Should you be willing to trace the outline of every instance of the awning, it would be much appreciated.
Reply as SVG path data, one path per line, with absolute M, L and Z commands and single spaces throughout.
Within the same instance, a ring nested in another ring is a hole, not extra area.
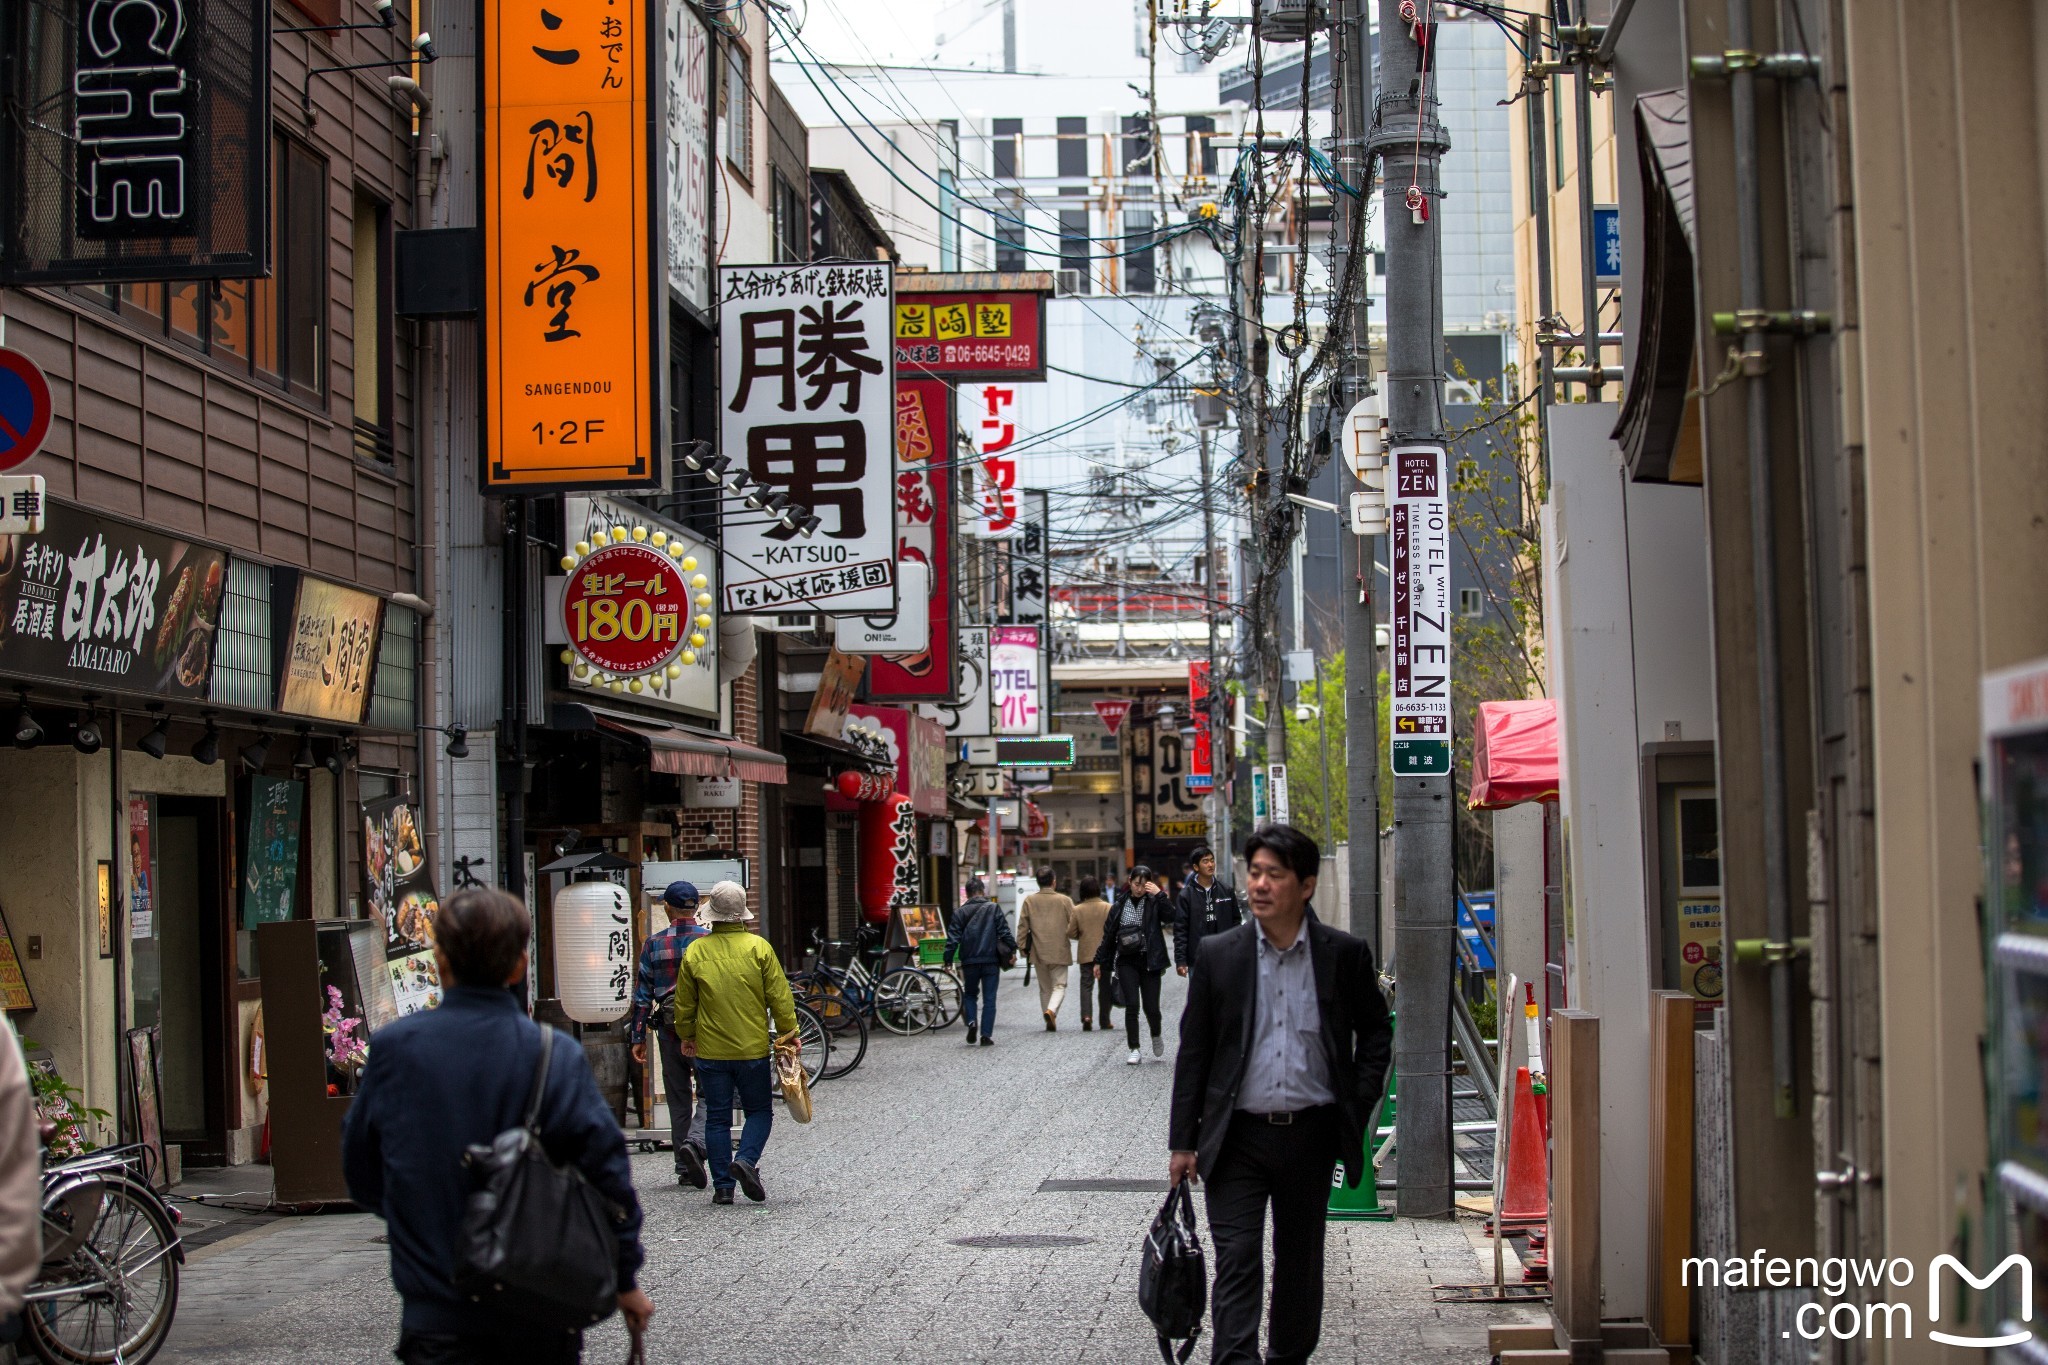
M 821 760 L 828 764 L 842 764 L 856 768 L 861 771 L 894 776 L 894 765 L 887 760 L 877 760 L 861 749 L 843 741 L 791 730 L 783 730 L 782 735 L 784 743 L 811 750 L 809 755 L 799 754 L 799 758 Z
M 734 778 L 777 785 L 787 783 L 787 766 L 782 756 L 732 739 L 699 732 L 651 718 L 572 703 L 555 703 L 551 711 L 552 728 L 560 730 L 594 730 L 642 743 L 648 748 L 650 770 L 667 774 Z
M 1531 801 L 1557 801 L 1559 792 L 1558 725 L 1555 702 L 1549 699 L 1480 702 L 1474 754 L 1472 789 L 1467 805 L 1474 810 L 1499 809 Z

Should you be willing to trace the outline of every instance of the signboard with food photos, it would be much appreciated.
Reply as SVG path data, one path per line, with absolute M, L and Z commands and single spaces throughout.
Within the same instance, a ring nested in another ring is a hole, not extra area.
M 426 859 L 418 809 L 400 797 L 364 805 L 364 862 L 368 911 L 371 918 L 381 918 L 385 926 L 387 957 L 392 959 L 431 947 L 430 930 L 438 905 Z

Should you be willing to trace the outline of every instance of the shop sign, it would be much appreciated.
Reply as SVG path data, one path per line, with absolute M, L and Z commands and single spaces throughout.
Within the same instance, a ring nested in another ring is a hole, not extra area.
M 1021 510 L 1017 534 L 1007 545 L 1010 610 L 1006 619 L 1015 625 L 1049 625 L 1049 494 L 1039 490 L 1022 490 L 1019 501 Z
M 806 717 L 803 734 L 836 740 L 842 738 L 849 709 L 857 692 L 865 661 L 862 656 L 850 655 L 835 649 L 828 656 Z
M 1165 834 L 1165 827 L 1173 822 L 1196 820 L 1203 814 L 1198 793 L 1191 790 L 1187 765 L 1190 748 L 1176 729 L 1162 726 L 1155 733 L 1153 769 L 1154 784 L 1151 803 L 1156 833 L 1161 837 L 1177 837 Z
M 430 930 L 439 905 L 426 863 L 418 809 L 400 797 L 363 805 L 365 890 L 369 917 L 384 924 L 387 958 L 395 959 L 431 947 Z
M 894 494 L 894 374 L 888 334 L 893 267 L 880 262 L 835 265 L 723 266 L 719 274 L 721 445 L 747 480 L 738 490 L 728 485 L 722 509 L 726 609 L 745 612 L 815 610 L 834 615 L 893 612 L 896 608 Z M 809 510 L 820 522 L 809 534 L 745 503 L 749 496 Z
M 650 143 L 649 90 L 661 77 L 648 4 L 564 5 L 551 0 L 484 0 L 480 27 L 483 121 L 485 278 L 490 292 L 484 312 L 485 492 L 518 493 L 569 488 L 653 486 L 663 475 L 658 453 L 664 414 L 667 254 L 662 246 L 669 207 L 653 193 L 661 169 Z
M 241 897 L 241 928 L 253 930 L 262 924 L 287 921 L 294 917 L 299 876 L 304 782 L 255 775 L 248 782 L 249 826 L 245 842 Z
M 1162 818 L 1155 822 L 1154 832 L 1156 837 L 1163 839 L 1197 839 L 1206 837 L 1209 828 L 1205 819 L 1166 819 Z
M 1206 793 L 1213 789 L 1213 763 L 1210 713 L 1207 704 L 1210 694 L 1210 664 L 1206 661 L 1191 661 L 1189 665 L 1189 686 L 1191 715 L 1194 732 L 1189 752 L 1186 786 L 1190 792 Z
M 369 701 L 384 604 L 376 594 L 300 574 L 290 628 L 285 641 L 283 680 L 276 709 L 283 714 L 351 724 L 361 723 Z
M 1719 897 L 1680 899 L 1676 904 L 1680 964 L 1679 979 L 1681 987 L 1701 1001 L 1719 1002 L 1724 992 L 1722 906 Z
M 710 310 L 710 227 L 712 219 L 712 123 L 711 40 L 704 22 L 686 0 L 664 0 L 667 194 L 668 198 L 668 283 L 673 294 L 702 313 Z
M 1444 775 L 1451 773 L 1451 655 L 1450 568 L 1445 449 L 1427 445 L 1395 447 L 1391 455 L 1390 557 L 1392 589 L 1390 668 L 1390 765 L 1395 776 Z
M 3 918 L 0 918 L 0 1008 L 8 1012 L 33 1011 L 36 1006 L 10 931 Z
M 685 529 L 633 503 L 608 497 L 571 495 L 563 498 L 565 547 L 572 551 L 579 541 L 595 546 L 609 541 L 622 529 L 630 538 L 635 527 L 646 529 L 647 542 L 665 550 L 680 545 L 684 551 L 678 563 L 689 582 L 689 621 L 683 650 L 663 668 L 643 675 L 635 700 L 706 717 L 719 715 L 720 691 L 717 669 L 718 557 L 714 548 Z M 591 671 L 577 677 L 572 657 L 566 681 L 572 689 L 611 690 Z M 556 637 L 551 626 L 550 638 L 567 644 L 566 632 Z M 563 620 L 561 611 L 550 611 L 554 623 Z M 702 587 L 694 586 L 697 577 L 705 579 Z M 566 594 L 566 580 L 557 580 Z M 699 635 L 704 643 L 691 643 Z
M 869 722 L 879 730 L 895 772 L 892 791 L 910 798 L 918 814 L 931 816 L 944 815 L 947 802 L 946 768 L 951 747 L 939 723 L 897 707 L 858 705 L 849 708 L 849 715 Z
M 898 367 L 955 381 L 981 379 L 1041 380 L 1045 378 L 1046 299 L 1040 292 L 917 293 L 900 296 L 895 307 L 895 354 Z
M 562 599 L 562 622 L 569 648 L 562 653 L 573 681 L 597 684 L 616 692 L 645 693 L 650 679 L 679 680 L 685 668 L 697 665 L 696 649 L 709 643 L 709 630 L 698 627 L 693 593 L 709 596 L 709 579 L 682 542 L 670 540 L 665 533 L 636 526 L 631 532 L 615 527 L 607 544 L 579 540 L 561 560 L 568 576 Z
M 952 462 L 952 385 L 928 380 L 899 380 L 896 386 L 895 454 L 897 559 L 900 566 L 919 562 L 929 567 L 929 583 L 921 598 L 909 581 L 908 571 L 898 567 L 906 581 L 898 586 L 898 621 L 911 614 L 922 614 L 927 627 L 923 642 L 902 657 L 876 658 L 869 667 L 869 695 L 888 701 L 944 701 L 953 697 L 955 622 L 952 580 L 955 471 Z
M 1042 693 L 1043 670 L 1039 628 L 1034 626 L 999 626 L 992 629 L 990 656 L 991 699 L 995 715 L 995 733 L 999 735 L 1036 735 L 1044 732 L 1045 720 Z
M 1275 763 L 1268 765 L 1269 778 L 1268 787 L 1273 822 L 1281 824 L 1291 823 L 1291 809 L 1289 797 L 1287 768 L 1285 764 Z
M 43 532 L 0 542 L 0 669 L 99 690 L 118 690 L 185 699 L 206 696 L 225 575 L 225 551 L 105 519 L 53 499 L 47 505 Z
M 1015 386 L 993 384 L 967 391 L 974 396 L 974 406 L 979 418 L 975 441 L 980 460 L 982 486 L 978 510 L 972 524 L 972 533 L 982 538 L 1005 538 L 1018 534 L 1017 460 L 1007 453 L 1017 441 L 1017 425 L 1012 411 L 1015 400 Z
M 993 734 L 989 667 L 990 627 L 962 627 L 957 633 L 958 679 L 957 699 L 934 704 L 927 709 L 944 725 L 946 735 L 951 738 L 983 737 Z
M 684 776 L 683 781 L 684 807 L 692 809 L 736 809 L 741 805 L 742 789 L 741 779 L 733 777 Z
M 896 567 L 900 597 L 898 610 L 885 615 L 833 617 L 834 644 L 844 652 L 874 656 L 876 665 L 886 661 L 883 656 L 924 657 L 928 662 L 931 624 L 928 598 L 932 596 L 928 564 L 900 559 Z M 871 681 L 870 692 L 876 691 Z

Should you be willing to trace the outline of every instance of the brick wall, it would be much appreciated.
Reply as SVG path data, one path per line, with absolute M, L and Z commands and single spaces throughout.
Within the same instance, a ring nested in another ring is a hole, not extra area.
M 762 864 L 760 783 L 749 781 L 741 783 L 741 804 L 736 810 L 682 810 L 682 829 L 676 843 L 676 858 L 687 861 L 715 849 L 753 860 L 748 892 L 749 908 L 758 916 L 762 911 L 762 887 L 767 870 Z M 732 686 L 733 737 L 744 743 L 755 744 L 759 735 L 759 700 L 757 679 L 760 662 L 758 657 Z

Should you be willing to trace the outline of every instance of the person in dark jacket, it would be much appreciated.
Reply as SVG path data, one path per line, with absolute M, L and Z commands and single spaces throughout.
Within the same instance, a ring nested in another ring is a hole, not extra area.
M 539 1060 L 541 1035 L 508 987 L 526 977 L 530 917 L 518 900 L 494 888 L 460 890 L 441 904 L 434 922 L 435 957 L 444 987 L 440 1007 L 408 1016 L 378 1031 L 342 1131 L 343 1170 L 351 1199 L 386 1221 L 393 1280 L 404 1304 L 396 1357 L 406 1365 L 483 1365 L 508 1360 L 560 1365 L 581 1360 L 581 1332 L 548 1332 L 514 1320 L 503 1305 L 480 1305 L 457 1293 L 452 1281 L 469 1192 L 464 1150 L 521 1123 Z M 596 1085 L 581 1047 L 555 1046 L 540 1111 L 541 1140 L 554 1161 L 574 1164 L 614 1209 L 619 1307 L 636 1332 L 643 1329 L 654 1308 L 635 1280 L 644 1257 L 640 1234 L 642 1220 L 622 1132 Z
M 1216 879 L 1216 856 L 1208 847 L 1200 847 L 1189 861 L 1193 873 L 1180 888 L 1174 918 L 1174 961 L 1180 976 L 1187 976 L 1201 941 L 1207 935 L 1236 927 L 1244 917 L 1236 894 L 1230 886 Z
M 1148 866 L 1133 866 L 1128 882 L 1118 891 L 1092 966 L 1097 978 L 1108 970 L 1116 975 L 1125 1013 L 1126 1037 L 1130 1049 L 1127 1064 L 1138 1065 L 1143 1059 L 1139 1046 L 1138 1009 L 1141 1002 L 1150 1031 L 1153 1056 L 1164 1057 L 1159 985 L 1169 962 L 1164 928 L 1172 922 L 1172 906 Z
M 1001 907 L 986 895 L 986 884 L 979 878 L 969 879 L 965 886 L 967 899 L 953 916 L 945 951 L 945 964 L 951 966 L 957 955 L 962 964 L 962 999 L 967 1045 L 992 1046 L 998 984 L 1004 967 L 1014 961 L 1019 947 L 1013 930 Z

